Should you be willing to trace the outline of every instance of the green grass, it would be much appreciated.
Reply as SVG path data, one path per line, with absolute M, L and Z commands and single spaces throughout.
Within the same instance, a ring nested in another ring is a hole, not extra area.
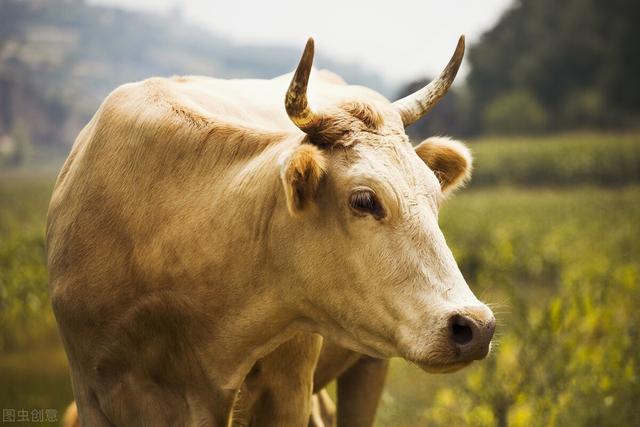
M 476 141 L 471 144 L 475 159 L 475 168 L 472 187 L 502 184 L 537 186 L 563 186 L 593 184 L 597 185 L 618 186 L 633 182 L 640 183 L 640 134 L 572 134 L 543 137 L 491 138 Z
M 0 349 L 11 351 L 52 337 L 53 318 L 49 309 L 46 281 L 47 277 L 44 248 L 44 230 L 46 211 L 54 179 L 53 175 L 28 174 L 24 172 L 0 173 L 0 322 L 3 326 L 0 330 Z
M 22 171 L 0 173 L 0 408 L 17 410 L 24 409 L 55 409 L 59 421 L 72 397 L 65 356 L 57 334 L 48 298 L 43 236 L 46 212 L 55 174 L 42 172 Z M 38 421 L 34 423 L 16 423 L 16 425 L 44 425 Z
M 52 409 L 56 411 L 56 419 L 61 420 L 65 410 L 72 399 L 71 386 L 67 368 L 66 356 L 59 343 L 50 344 L 45 348 L 24 350 L 11 353 L 0 353 L 0 381 L 2 385 L 0 389 L 0 408 L 23 409 L 31 410 L 36 409 Z M 21 426 L 30 425 L 44 425 L 41 421 L 30 423 L 17 423 Z
M 489 359 L 453 375 L 429 375 L 400 360 L 393 361 L 378 418 L 378 426 L 447 426 L 451 425 L 492 426 L 504 421 L 513 426 L 533 426 L 640 425 L 639 413 L 634 406 L 640 399 L 640 203 L 640 184 L 637 178 L 638 137 L 594 135 L 530 139 L 511 143 L 493 140 L 473 144 L 477 159 L 474 179 L 482 181 L 456 195 L 444 205 L 440 220 L 444 233 L 472 289 L 482 299 L 493 303 L 499 320 L 497 343 Z M 50 174 L 0 173 L 0 408 L 55 408 L 60 417 L 71 396 L 66 366 L 48 301 L 43 239 L 45 213 L 54 177 Z M 580 147 L 592 158 L 599 152 L 607 159 L 563 165 L 563 159 L 572 160 L 572 153 Z M 552 186 L 529 185 L 539 169 L 558 179 Z M 602 176 L 593 168 L 600 162 L 610 163 Z M 619 171 L 613 166 L 619 160 Z

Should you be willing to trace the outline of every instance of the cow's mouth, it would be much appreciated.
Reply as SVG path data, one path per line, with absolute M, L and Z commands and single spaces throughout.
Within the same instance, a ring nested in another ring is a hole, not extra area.
M 472 363 L 471 361 L 463 361 L 457 362 L 444 364 L 422 363 L 416 363 L 416 365 L 426 372 L 431 373 L 452 373 L 460 370 L 466 367 Z

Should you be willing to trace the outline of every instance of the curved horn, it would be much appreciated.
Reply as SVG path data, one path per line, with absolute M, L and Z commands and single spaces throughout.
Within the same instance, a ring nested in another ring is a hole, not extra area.
M 304 132 L 309 132 L 317 123 L 320 117 L 308 106 L 307 93 L 307 87 L 313 61 L 314 53 L 314 39 L 309 37 L 300 61 L 292 79 L 285 98 L 285 107 L 288 115 L 295 125 Z
M 410 125 L 418 120 L 432 109 L 444 96 L 453 82 L 457 73 L 463 58 L 465 49 L 465 38 L 463 34 L 459 39 L 454 53 L 448 64 L 439 77 L 431 82 L 423 88 L 393 103 L 397 110 L 400 114 L 405 127 Z

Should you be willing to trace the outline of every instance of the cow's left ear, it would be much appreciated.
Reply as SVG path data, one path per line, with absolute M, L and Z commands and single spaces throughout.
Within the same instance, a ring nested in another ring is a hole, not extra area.
M 417 154 L 435 174 L 440 182 L 444 194 L 449 193 L 464 184 L 471 177 L 472 163 L 472 156 L 470 151 L 463 143 L 444 137 L 432 137 L 425 140 L 417 146 L 415 148 Z
M 317 192 L 320 182 L 326 171 L 326 159 L 324 153 L 314 145 L 303 143 L 292 151 L 286 154 L 281 160 L 281 167 L 280 174 L 284 189 L 288 208 L 291 214 L 295 215 L 299 213 L 313 201 Z

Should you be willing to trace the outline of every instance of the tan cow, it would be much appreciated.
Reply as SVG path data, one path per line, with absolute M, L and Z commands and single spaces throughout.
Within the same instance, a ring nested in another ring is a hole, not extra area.
M 430 371 L 445 372 L 459 369 L 487 355 L 494 326 L 493 314 L 469 291 L 437 224 L 437 211 L 444 196 L 464 179 L 469 157 L 464 147 L 442 139 L 413 148 L 403 130 L 433 107 L 450 85 L 462 58 L 462 38 L 451 62 L 440 78 L 416 93 L 393 104 L 367 88 L 311 81 L 308 103 L 307 92 L 314 46 L 310 40 L 295 75 L 269 80 L 220 80 L 201 77 L 147 80 L 120 87 L 109 96 L 79 136 L 57 180 L 48 213 L 47 246 L 51 300 L 68 357 L 80 421 L 83 426 L 194 425 L 228 426 L 236 395 L 255 362 L 301 332 L 321 334 L 341 346 L 376 358 L 403 357 Z M 277 101 L 286 92 L 286 114 Z

